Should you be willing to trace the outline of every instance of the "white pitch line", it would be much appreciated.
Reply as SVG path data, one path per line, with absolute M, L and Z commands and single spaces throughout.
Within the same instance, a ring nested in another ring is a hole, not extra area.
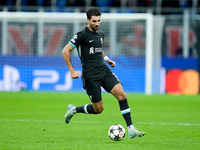
M 200 126 L 200 124 L 196 123 L 166 123 L 162 122 L 164 123 L 149 122 L 150 123 L 144 122 L 137 122 L 137 124 L 143 124 L 156 125 L 173 125 L 186 126 Z
M 22 119 L 0 119 L 0 121 L 4 122 L 2 121 L 7 122 L 48 122 L 59 123 L 62 121 L 58 120 L 36 120 Z M 64 121 L 64 120 L 63 119 L 63 121 Z
M 62 122 L 62 120 L 37 120 L 21 119 L 0 119 L 0 122 L 45 122 L 52 123 L 50 122 L 55 123 L 60 123 L 64 122 L 64 118 Z M 172 123 L 160 122 L 162 123 L 154 122 L 135 122 L 135 124 L 139 124 L 154 125 L 170 125 L 185 126 L 200 126 L 200 124 L 196 123 Z M 79 121 L 74 121 L 72 122 L 79 123 L 99 123 L 102 121 L 85 121 L 81 120 Z M 110 122 L 108 123 L 114 123 L 112 122 L 108 121 Z

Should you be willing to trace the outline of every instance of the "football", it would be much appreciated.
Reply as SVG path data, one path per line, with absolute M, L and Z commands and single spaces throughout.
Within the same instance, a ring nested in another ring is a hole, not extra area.
M 115 141 L 119 141 L 123 139 L 125 136 L 125 130 L 123 126 L 118 124 L 114 124 L 116 125 L 113 125 L 109 128 L 108 133 L 108 134 L 111 140 Z

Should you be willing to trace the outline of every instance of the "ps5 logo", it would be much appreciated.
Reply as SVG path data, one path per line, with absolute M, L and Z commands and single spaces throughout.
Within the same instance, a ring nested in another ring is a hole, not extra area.
M 27 88 L 27 84 L 24 82 L 20 81 L 20 73 L 18 69 L 12 66 L 6 65 L 4 65 L 3 68 L 3 80 L 0 80 L 0 91 L 18 91 L 23 90 Z
M 34 69 L 33 74 L 35 77 L 33 80 L 32 87 L 34 90 L 40 90 L 40 86 L 43 84 L 54 84 L 58 82 L 60 77 L 59 72 L 55 70 L 35 70 Z M 56 84 L 54 87 L 55 90 L 58 91 L 66 91 L 71 89 L 72 87 L 72 80 L 70 74 L 70 72 L 67 72 L 65 75 L 65 79 L 64 84 Z
M 71 78 L 70 73 L 69 71 L 65 73 L 64 72 L 64 77 L 63 77 L 63 73 L 57 70 L 39 69 L 30 68 L 25 71 L 24 68 L 17 68 L 13 66 L 7 65 L 2 66 L 4 67 L 0 67 L 0 71 L 4 74 L 0 74 L 0 78 L 1 76 L 2 78 L 0 81 L 0 91 L 11 91 L 30 90 L 46 90 L 67 91 L 73 88 L 73 81 Z M 81 72 L 80 70 L 77 71 Z M 61 75 L 62 77 L 60 80 Z

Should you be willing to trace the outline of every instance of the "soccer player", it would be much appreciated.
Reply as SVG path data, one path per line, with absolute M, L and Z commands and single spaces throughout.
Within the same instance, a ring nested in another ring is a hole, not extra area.
M 73 116 L 78 113 L 93 114 L 99 114 L 103 111 L 104 107 L 102 98 L 101 87 L 103 87 L 106 91 L 110 93 L 118 100 L 122 116 L 123 116 L 126 122 L 128 129 L 129 134 L 129 138 L 140 137 L 145 135 L 145 132 L 141 132 L 136 129 L 133 125 L 131 117 L 130 109 L 127 101 L 127 97 L 122 87 L 121 83 L 114 73 L 104 64 L 105 60 L 111 67 L 115 67 L 115 62 L 108 58 L 104 53 L 102 49 L 103 44 L 104 40 L 104 32 L 99 29 L 101 21 L 101 11 L 96 7 L 91 7 L 86 11 L 88 25 L 84 29 L 79 32 L 77 32 L 74 36 L 64 48 L 62 52 L 65 61 L 68 68 L 70 72 L 71 78 L 75 79 L 81 76 L 83 84 L 83 87 L 91 100 L 92 104 L 87 104 L 83 106 L 76 107 L 72 104 L 68 105 L 67 111 L 65 115 L 65 122 L 68 124 Z M 71 60 L 70 53 L 75 47 L 81 60 L 82 68 L 82 74 L 76 71 L 73 67 Z

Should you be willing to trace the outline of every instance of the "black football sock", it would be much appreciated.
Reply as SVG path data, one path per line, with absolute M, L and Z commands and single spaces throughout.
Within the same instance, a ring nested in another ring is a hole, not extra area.
M 92 104 L 86 104 L 86 105 L 78 107 L 76 107 L 76 112 L 79 113 L 92 114 L 97 114 L 95 112 Z
M 131 116 L 130 109 L 128 105 L 127 99 L 123 99 L 125 100 L 119 101 L 119 102 L 121 113 L 125 120 L 128 127 L 131 125 L 132 125 L 132 121 Z

